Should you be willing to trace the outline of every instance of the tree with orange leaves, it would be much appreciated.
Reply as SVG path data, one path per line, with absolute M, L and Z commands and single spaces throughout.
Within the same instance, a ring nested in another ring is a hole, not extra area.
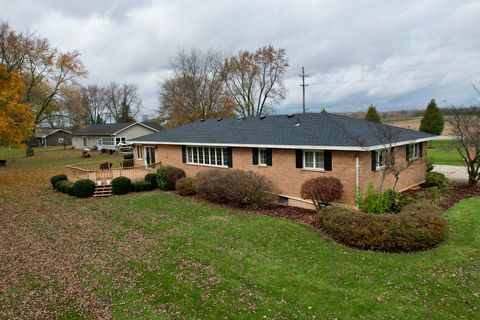
M 22 80 L 18 74 L 14 72 L 8 73 L 6 66 L 0 66 L 0 145 L 6 145 L 14 147 L 21 147 L 25 146 L 25 142 L 30 138 L 32 130 L 35 126 L 34 121 L 34 116 L 27 103 L 21 103 L 25 92 L 25 86 Z

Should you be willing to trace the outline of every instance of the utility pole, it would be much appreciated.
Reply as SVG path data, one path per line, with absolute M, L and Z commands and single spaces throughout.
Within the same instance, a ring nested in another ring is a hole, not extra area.
M 305 84 L 305 78 L 310 76 L 305 74 L 304 70 L 304 66 L 302 66 L 302 73 L 298 76 L 302 78 L 302 83 L 299 85 L 302 86 L 303 99 L 302 100 L 303 110 L 303 114 L 307 113 L 306 112 L 305 105 L 305 87 L 309 86 L 307 85 L 309 84 Z

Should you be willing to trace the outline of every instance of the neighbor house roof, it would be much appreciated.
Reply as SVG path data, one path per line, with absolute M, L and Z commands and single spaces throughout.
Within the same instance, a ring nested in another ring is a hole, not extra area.
M 137 124 L 153 130 L 154 131 L 161 131 L 162 129 L 161 125 L 160 125 L 155 122 L 128 122 L 126 123 L 116 123 L 106 124 L 90 125 L 75 132 L 71 135 L 80 136 L 87 136 L 91 135 L 100 136 L 110 136 L 115 135 L 120 132 Z
M 378 149 L 384 147 L 431 140 L 436 136 L 427 133 L 385 125 L 325 112 L 287 115 L 277 115 L 262 117 L 252 117 L 233 119 L 210 119 L 136 138 L 130 141 L 145 144 L 150 143 L 155 144 L 233 146 L 279 148 L 318 148 L 336 150 L 356 150 L 361 151 Z
M 71 132 L 61 128 L 37 128 L 35 131 L 34 137 L 37 138 L 45 138 L 50 135 L 60 131 L 63 131 L 69 134 L 71 134 Z

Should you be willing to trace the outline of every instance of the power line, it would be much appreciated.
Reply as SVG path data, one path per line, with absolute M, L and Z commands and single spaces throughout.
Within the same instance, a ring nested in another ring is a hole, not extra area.
M 386 78 L 382 79 L 370 79 L 350 80 L 346 81 L 328 82 L 315 82 L 311 84 L 315 85 L 319 85 L 338 84 L 336 85 L 343 84 L 351 83 L 368 82 L 376 82 L 391 81 L 398 80 L 398 77 L 397 79 L 393 78 Z M 468 73 L 460 72 L 446 73 L 442 74 L 417 76 L 406 78 L 402 78 L 406 80 L 411 80 L 429 78 L 434 78 L 443 77 L 454 74 L 463 75 L 475 75 L 480 74 L 480 70 L 479 72 L 472 72 Z
M 306 113 L 305 104 L 305 89 L 308 85 L 309 84 L 305 84 L 305 78 L 310 76 L 308 75 L 306 75 L 304 71 L 304 66 L 302 66 L 302 73 L 298 76 L 302 78 L 302 83 L 299 85 L 302 86 L 303 100 L 302 98 L 303 111 L 304 115 Z

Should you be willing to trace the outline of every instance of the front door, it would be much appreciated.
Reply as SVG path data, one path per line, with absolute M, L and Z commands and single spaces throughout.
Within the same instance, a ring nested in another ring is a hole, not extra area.
M 145 164 L 148 165 L 156 163 L 156 154 L 155 156 L 156 147 L 145 147 Z
M 82 137 L 83 142 L 83 146 L 86 147 L 87 147 L 87 137 Z

